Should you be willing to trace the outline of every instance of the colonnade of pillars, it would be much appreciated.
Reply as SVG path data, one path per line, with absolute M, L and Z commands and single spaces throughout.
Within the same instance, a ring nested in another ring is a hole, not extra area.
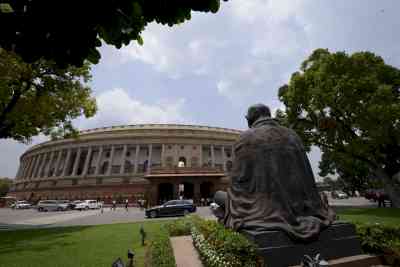
M 163 182 L 155 183 L 153 185 L 153 191 L 151 194 L 153 197 L 152 204 L 161 204 L 168 200 L 177 199 L 181 197 L 184 199 L 192 199 L 198 205 L 203 197 L 204 199 L 211 198 L 215 192 L 215 184 L 211 182 L 198 181 L 178 182 L 171 183 L 167 181 Z M 180 185 L 184 185 L 183 193 L 180 190 Z M 208 192 L 202 192 L 202 186 Z
M 65 148 L 29 155 L 22 158 L 16 177 L 17 180 L 27 180 L 35 178 L 43 178 L 72 176 L 105 175 L 129 173 L 137 174 L 145 170 L 150 171 L 152 166 L 153 144 L 143 145 L 134 145 L 135 149 L 135 154 L 133 166 L 133 170 L 125 171 L 125 164 L 127 160 L 127 155 L 128 147 L 133 146 L 126 144 L 118 145 L 104 146 L 100 145 L 94 146 L 86 146 Z M 122 146 L 122 156 L 117 167 L 120 169 L 116 171 L 112 164 L 114 159 L 116 149 L 121 149 Z M 211 167 L 215 167 L 216 163 L 215 156 L 215 149 L 214 145 L 210 145 L 211 161 Z M 147 149 L 147 155 L 146 162 L 139 162 L 139 154 L 142 148 Z M 222 154 L 223 170 L 226 171 L 226 164 L 227 160 L 224 146 L 221 146 Z M 162 165 L 166 145 L 162 144 L 161 149 L 160 165 Z M 108 166 L 103 174 L 102 172 L 104 162 L 108 162 Z M 148 164 L 143 169 L 139 169 L 140 164 Z M 107 160 L 104 160 L 104 153 L 107 153 Z M 231 149 L 233 158 L 233 146 Z M 93 157 L 94 153 L 96 153 L 97 157 Z M 202 155 L 199 162 L 202 163 Z

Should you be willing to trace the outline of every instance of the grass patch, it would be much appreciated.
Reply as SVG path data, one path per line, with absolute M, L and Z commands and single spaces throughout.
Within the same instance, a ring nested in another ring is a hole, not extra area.
M 158 263 L 170 257 L 171 251 L 169 241 L 165 236 L 170 235 L 188 234 L 188 223 L 185 219 L 168 224 L 172 221 L 149 221 L 145 223 L 138 223 L 121 224 L 90 226 L 67 227 L 46 229 L 37 229 L 0 232 L 0 267 L 11 267 L 98 267 L 102 266 L 109 267 L 114 260 L 120 257 L 126 262 L 128 249 L 133 249 L 135 253 L 135 266 L 150 266 L 149 262 Z M 355 208 L 341 207 L 336 209 L 339 219 L 352 222 L 373 224 L 378 223 L 382 226 L 395 227 L 400 225 L 400 209 L 388 208 Z M 143 224 L 147 235 L 146 239 L 148 244 L 155 240 L 150 250 L 141 246 L 140 227 Z M 149 261 L 145 265 L 145 252 Z M 174 265 L 169 260 L 165 266 Z
M 113 261 L 119 257 L 125 262 L 127 261 L 127 249 L 133 249 L 135 253 L 135 266 L 144 266 L 144 260 L 146 249 L 141 246 L 141 240 L 139 232 L 141 223 L 131 223 L 129 224 L 121 224 L 90 226 L 68 227 L 45 229 L 38 229 L 11 231 L 0 232 L 0 266 L 14 267 L 51 267 L 94 267 L 105 266 L 109 267 Z M 147 222 L 143 224 L 147 235 L 147 240 L 151 240 L 159 233 L 161 228 L 165 221 L 161 222 Z
M 368 223 L 373 224 L 377 223 L 382 225 L 391 226 L 395 227 L 400 225 L 400 209 L 390 208 L 357 208 L 339 207 L 335 209 L 340 218 L 338 219 L 342 220 L 357 223 Z

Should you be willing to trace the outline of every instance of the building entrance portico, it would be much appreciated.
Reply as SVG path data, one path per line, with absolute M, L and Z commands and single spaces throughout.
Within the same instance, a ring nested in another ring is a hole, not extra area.
M 160 204 L 164 203 L 174 198 L 174 185 L 171 183 L 159 183 L 158 186 L 158 197 L 157 202 Z
M 220 178 L 222 177 L 212 177 L 184 176 L 175 177 L 171 176 L 172 177 L 146 177 L 150 182 L 149 190 L 148 194 L 149 198 L 148 200 L 150 205 L 157 205 L 162 204 L 167 201 L 173 199 L 177 199 L 181 198 L 186 199 L 192 199 L 195 204 L 200 204 L 201 198 L 212 198 L 215 192 L 219 188 Z

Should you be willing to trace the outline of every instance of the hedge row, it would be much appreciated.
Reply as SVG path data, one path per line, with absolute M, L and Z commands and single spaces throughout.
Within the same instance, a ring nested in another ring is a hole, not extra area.
M 355 223 L 358 236 L 359 236 L 362 248 L 364 252 L 374 254 L 392 254 L 400 263 L 400 226 L 395 227 L 391 226 L 387 226 L 378 224 Z
M 193 215 L 195 216 L 187 216 L 184 218 L 166 224 L 166 228 L 170 235 L 173 236 L 187 235 L 191 234 L 193 239 L 194 244 L 198 251 L 202 259 L 204 265 L 207 267 L 232 266 L 230 267 L 249 266 L 256 266 L 257 258 L 255 246 L 248 241 L 245 237 L 238 233 L 225 228 L 223 225 L 215 221 L 201 219 L 200 217 Z
M 170 241 L 170 237 L 168 231 L 164 228 L 162 226 L 160 232 L 156 235 L 151 243 L 149 248 L 150 262 L 151 262 L 150 266 L 165 267 L 175 267 L 176 265 L 172 247 Z
M 206 267 L 233 266 L 231 267 L 247 266 L 258 266 L 258 259 L 255 246 L 251 243 L 243 236 L 238 233 L 231 230 L 227 229 L 222 225 L 215 221 L 205 220 L 197 216 L 186 216 L 186 217 L 166 224 L 157 238 L 152 242 L 151 249 L 151 258 L 152 266 L 175 266 L 175 262 L 171 245 L 169 239 L 170 236 L 192 235 L 193 241 L 201 256 L 203 263 Z M 388 226 L 377 224 L 356 223 L 356 229 L 361 242 L 362 248 L 365 253 L 378 254 L 389 254 L 396 260 L 400 260 L 400 227 Z
M 245 266 L 257 266 L 257 262 L 258 258 L 256 252 L 256 247 L 247 239 L 239 233 L 226 228 L 221 224 L 215 221 L 201 219 L 194 217 L 193 220 L 193 226 L 191 231 L 194 244 L 197 248 L 203 260 L 204 265 L 208 267 L 230 266 L 234 267 Z
M 191 229 L 193 225 L 193 220 L 198 219 L 198 217 L 196 216 L 185 216 L 183 218 L 169 222 L 165 226 L 170 236 L 177 236 L 190 235 L 191 233 Z

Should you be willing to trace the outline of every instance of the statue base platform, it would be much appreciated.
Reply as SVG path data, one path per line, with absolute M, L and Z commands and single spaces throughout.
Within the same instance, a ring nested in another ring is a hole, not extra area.
M 264 266 L 273 267 L 283 267 L 299 265 L 305 254 L 315 258 L 315 255 L 320 254 L 322 259 L 326 260 L 330 260 L 363 254 L 359 240 L 356 234 L 355 228 L 353 224 L 342 222 L 336 222 L 322 231 L 315 239 L 305 242 L 292 240 L 284 231 L 271 231 L 255 232 L 244 230 L 240 232 L 258 246 L 258 252 L 264 261 Z

